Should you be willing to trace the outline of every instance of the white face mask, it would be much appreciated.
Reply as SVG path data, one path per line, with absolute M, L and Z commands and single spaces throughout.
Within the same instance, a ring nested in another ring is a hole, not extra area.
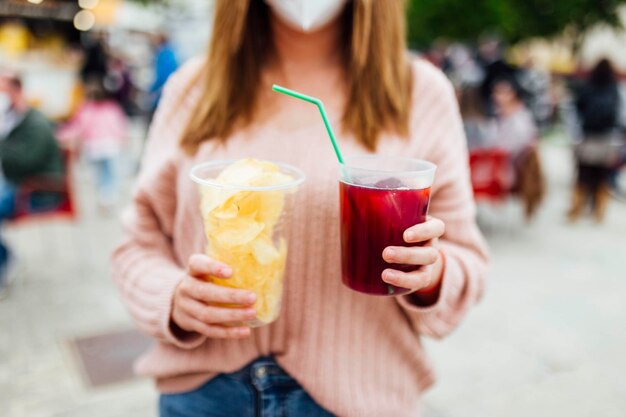
M 292 28 L 306 32 L 312 32 L 330 22 L 339 16 L 343 10 L 348 0 L 264 0 L 280 18 L 282 20 Z
M 9 97 L 6 93 L 0 93 L 0 115 L 6 114 L 11 109 L 12 105 L 11 101 Z

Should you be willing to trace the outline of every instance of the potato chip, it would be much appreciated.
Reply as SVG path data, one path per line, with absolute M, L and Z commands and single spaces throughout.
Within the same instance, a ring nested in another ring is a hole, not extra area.
M 268 227 L 274 227 L 280 218 L 284 207 L 285 197 L 284 192 L 280 191 L 268 191 L 261 193 L 260 199 L 258 219 L 262 221 L 268 225 Z
M 261 235 L 255 239 L 252 243 L 252 253 L 256 261 L 262 265 L 267 265 L 275 261 L 279 258 L 280 254 L 278 250 L 274 246 L 272 242 L 269 237 L 265 235 Z
M 263 230 L 265 225 L 250 218 L 242 217 L 237 217 L 230 219 L 219 219 L 217 229 L 212 237 L 222 246 L 231 248 L 237 246 L 245 245 L 251 243 Z
M 232 164 L 222 171 L 215 181 L 226 186 L 225 188 L 211 187 L 201 187 L 201 207 L 207 240 L 207 252 L 210 256 L 231 266 L 233 270 L 233 277 L 225 280 L 213 278 L 215 283 L 234 288 L 244 288 L 255 292 L 258 297 L 255 306 L 257 313 L 257 323 L 249 323 L 253 325 L 268 323 L 276 319 L 279 314 L 287 249 L 286 241 L 281 238 L 276 246 L 274 241 L 277 226 L 283 211 L 285 202 L 285 190 L 242 190 L 228 186 L 260 187 L 280 185 L 292 181 L 291 177 L 280 172 L 280 168 L 271 162 L 248 159 L 243 159 Z
M 232 164 L 222 171 L 216 180 L 220 183 L 224 184 L 244 186 L 271 186 L 283 184 L 291 181 L 291 177 L 280 173 L 280 169 L 277 165 L 267 161 L 263 161 L 252 159 L 242 159 Z M 258 184 L 259 179 L 269 174 L 279 175 L 274 181 L 269 180 L 266 184 Z

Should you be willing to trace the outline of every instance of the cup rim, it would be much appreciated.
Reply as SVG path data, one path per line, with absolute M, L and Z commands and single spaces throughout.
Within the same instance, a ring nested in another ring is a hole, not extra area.
M 198 176 L 198 172 L 205 169 L 221 166 L 225 167 L 238 161 L 238 159 L 231 159 L 227 160 L 219 160 L 206 162 L 194 165 L 189 172 L 189 176 L 191 180 L 200 185 L 213 187 L 222 189 L 248 191 L 270 191 L 290 189 L 296 187 L 304 182 L 306 177 L 303 171 L 291 165 L 285 163 L 269 160 L 263 160 L 272 163 L 280 167 L 281 171 L 286 171 L 294 176 L 294 180 L 283 184 L 267 186 L 251 186 L 232 184 L 226 184 L 220 183 L 212 179 L 205 179 Z
M 427 160 L 415 158 L 394 156 L 379 155 L 373 154 L 375 155 L 358 155 L 346 157 L 343 164 L 342 169 L 346 169 L 352 171 L 356 171 L 367 172 L 375 174 L 391 173 L 398 174 L 429 175 L 436 171 L 437 165 Z M 424 168 L 422 169 L 396 170 L 384 170 L 368 168 L 354 167 L 349 164 L 351 160 L 362 160 L 365 159 L 379 159 L 394 160 L 400 162 L 409 162 L 423 164 Z
M 384 190 L 407 189 L 420 189 L 432 187 L 437 167 L 434 163 L 421 159 L 406 157 L 379 155 L 356 155 L 351 157 L 347 157 L 344 164 L 340 166 L 340 176 L 339 181 L 345 184 L 359 187 Z M 397 176 L 408 178 L 421 179 L 425 180 L 428 184 L 425 183 L 421 186 L 390 188 L 381 188 L 371 185 L 360 184 L 354 181 L 354 177 L 367 176 L 382 176 L 380 175 Z M 380 159 L 393 162 L 398 162 L 399 167 L 401 163 L 412 163 L 419 167 L 415 169 L 386 169 L 366 168 L 350 166 L 350 161 L 363 160 L 373 160 Z

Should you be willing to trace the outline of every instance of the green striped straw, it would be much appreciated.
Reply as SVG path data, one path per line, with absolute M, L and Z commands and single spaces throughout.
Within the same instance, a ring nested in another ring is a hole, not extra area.
M 283 94 L 303 100 L 316 105 L 318 107 L 335 152 L 339 163 L 343 165 L 344 161 L 333 131 L 324 108 L 323 102 L 319 99 L 314 97 L 308 96 L 298 92 L 274 84 L 272 87 L 272 90 Z

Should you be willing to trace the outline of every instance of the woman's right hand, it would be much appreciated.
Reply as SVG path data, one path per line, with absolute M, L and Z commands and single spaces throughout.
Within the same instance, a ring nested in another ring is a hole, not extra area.
M 175 289 L 171 318 L 173 324 L 181 330 L 190 333 L 198 333 L 211 338 L 218 338 L 235 339 L 250 336 L 250 328 L 235 324 L 256 318 L 256 310 L 252 307 L 256 300 L 256 293 L 246 290 L 229 288 L 218 285 L 209 281 L 210 277 L 225 279 L 231 278 L 232 269 L 226 265 L 216 261 L 205 255 L 196 254 L 190 257 L 188 267 L 188 273 Z

